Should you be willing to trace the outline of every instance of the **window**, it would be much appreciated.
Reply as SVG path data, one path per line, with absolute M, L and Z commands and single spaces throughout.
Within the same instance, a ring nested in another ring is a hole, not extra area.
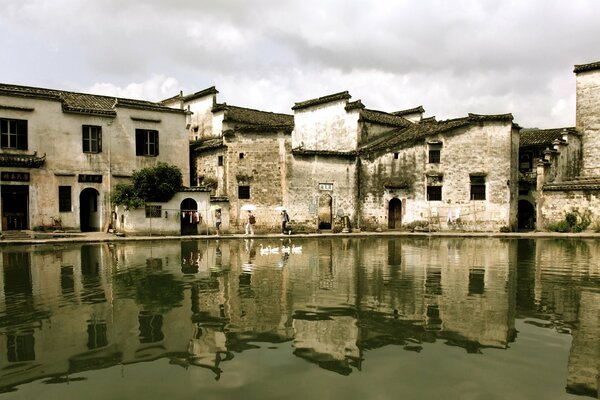
M 394 159 L 399 159 L 399 154 L 400 153 L 396 152 L 394 154 Z
M 10 334 L 6 335 L 7 351 L 7 358 L 9 362 L 14 362 L 35 361 L 35 340 L 32 333 L 25 333 L 20 335 L 14 334 Z
M 140 332 L 139 337 L 140 343 L 154 343 L 162 341 L 164 339 L 164 335 L 162 331 L 163 321 L 162 315 L 156 314 L 150 314 L 152 313 L 141 311 L 138 317 L 139 325 L 139 330 Z
M 59 212 L 71 212 L 72 210 L 71 195 L 71 186 L 59 186 Z
M 471 189 L 470 200 L 486 200 L 486 191 L 485 176 L 477 176 L 471 175 L 470 180 L 471 178 Z
M 434 164 L 440 163 L 441 161 L 441 154 L 442 144 L 440 143 L 430 143 L 429 146 L 429 153 L 428 162 Z
M 441 201 L 442 199 L 442 186 L 428 186 L 427 189 L 427 197 L 428 201 Z
M 442 196 L 443 176 L 441 175 L 427 175 L 426 179 L 427 181 L 427 201 L 442 201 Z
M 154 130 L 136 129 L 136 156 L 158 156 L 159 152 L 159 135 L 158 131 Z
M 244 157 L 244 153 L 239 153 L 239 159 L 243 159 Z
M 91 350 L 107 346 L 108 345 L 107 332 L 107 324 L 103 322 L 88 321 L 87 331 L 88 335 L 88 341 L 87 346 L 89 350 Z
M 241 199 L 250 199 L 250 186 L 238 186 L 238 198 Z
M 83 125 L 82 127 L 82 131 L 83 153 L 100 153 L 101 151 L 102 140 L 101 133 L 101 126 Z
M 145 214 L 146 218 L 160 218 L 161 216 L 162 210 L 162 206 L 158 205 L 146 205 L 145 208 Z
M 23 150 L 27 150 L 28 146 L 27 140 L 28 136 L 27 133 L 27 120 L 9 119 L 0 119 L 0 135 L 1 137 L 0 144 L 2 148 Z
M 530 153 L 524 153 L 519 155 L 519 170 L 525 172 L 526 172 L 532 171 L 532 154 Z
M 223 166 L 223 160 L 224 162 L 223 156 L 219 155 L 221 156 L 218 156 L 218 166 Z

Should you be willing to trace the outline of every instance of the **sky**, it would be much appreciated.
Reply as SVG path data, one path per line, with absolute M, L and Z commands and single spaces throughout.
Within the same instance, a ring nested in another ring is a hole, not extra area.
M 157 101 L 182 93 L 190 94 L 215 85 L 218 91 L 218 102 L 268 111 L 292 114 L 294 103 L 346 90 L 369 109 L 391 112 L 423 105 L 426 117 L 434 116 L 439 120 L 463 117 L 469 113 L 488 114 L 513 113 L 515 123 L 527 128 L 555 128 L 575 125 L 575 65 L 600 61 L 600 0 L 523 0 L 519 1 L 429 0 L 28 0 L 1 0 L 0 27 L 0 82 L 5 83 Z

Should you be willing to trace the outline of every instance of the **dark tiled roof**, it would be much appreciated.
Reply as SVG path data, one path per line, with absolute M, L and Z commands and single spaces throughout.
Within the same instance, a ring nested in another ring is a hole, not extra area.
M 228 105 L 223 103 L 224 104 L 218 104 L 213 108 L 213 112 L 223 111 L 225 112 L 224 121 L 249 125 L 269 127 L 291 127 L 294 123 L 294 119 L 293 115 L 261 111 L 252 109 Z
M 550 183 L 544 185 L 543 188 L 544 191 L 552 191 L 575 190 L 600 190 L 600 177 L 596 176 L 590 177 L 582 177 L 569 181 Z
M 122 106 L 123 107 L 165 112 L 176 112 L 180 113 L 183 111 L 163 106 L 158 103 L 147 101 L 113 97 L 91 94 L 64 91 L 7 84 L 0 84 L 0 94 L 4 95 L 13 96 L 48 99 L 62 102 L 63 111 L 71 112 L 110 116 L 116 116 L 116 107 Z
M 340 100 L 347 100 L 351 98 L 351 96 L 348 91 L 341 92 L 325 96 L 300 102 L 296 102 L 292 109 L 295 110 L 311 107 L 318 105 Z
M 355 157 L 358 153 L 355 151 L 342 152 L 338 151 L 322 150 L 311 150 L 299 148 L 294 148 L 296 149 L 292 149 L 292 154 L 302 156 L 325 156 L 348 157 Z
M 215 88 L 217 87 L 213 86 L 189 95 L 183 96 L 182 100 L 185 101 L 189 101 L 195 99 L 204 97 L 210 95 L 218 94 L 220 92 Z
M 364 122 L 369 122 L 399 127 L 406 127 L 412 124 L 412 123 L 403 117 L 375 110 L 363 109 L 360 113 L 359 121 Z
M 553 142 L 558 139 L 562 139 L 563 133 L 578 134 L 574 127 L 568 127 L 566 128 L 544 129 L 522 129 L 520 132 L 520 140 L 519 145 L 520 147 L 533 146 L 547 146 L 552 145 Z
M 196 151 L 199 152 L 219 148 L 224 146 L 222 137 L 217 137 L 215 138 L 210 138 L 202 139 L 195 141 L 190 144 L 192 151 Z
M 491 114 L 487 115 L 483 114 L 479 114 L 469 113 L 468 116 L 471 121 L 512 121 L 514 116 L 510 113 L 504 114 Z
M 361 100 L 357 100 L 357 101 L 347 103 L 346 107 L 345 105 L 345 110 L 348 111 L 355 109 L 364 109 L 365 107 Z
M 574 67 L 574 73 L 596 70 L 596 69 L 600 69 L 600 60 L 599 62 L 595 62 L 586 64 L 576 65 Z
M 462 127 L 470 125 L 471 121 L 467 118 L 451 120 L 437 122 L 422 122 L 418 124 L 412 124 L 406 128 L 401 128 L 395 129 L 370 142 L 369 142 L 360 147 L 360 153 L 371 153 L 386 152 L 391 149 L 410 145 L 422 140 L 429 136 L 438 134 Z
M 419 106 L 414 108 L 392 112 L 391 114 L 395 115 L 400 116 L 417 113 L 424 113 L 425 111 L 423 107 L 421 106 Z
M 12 167 L 35 168 L 40 168 L 44 164 L 46 156 L 45 154 L 41 157 L 37 156 L 37 152 L 32 154 L 0 154 L 0 167 Z

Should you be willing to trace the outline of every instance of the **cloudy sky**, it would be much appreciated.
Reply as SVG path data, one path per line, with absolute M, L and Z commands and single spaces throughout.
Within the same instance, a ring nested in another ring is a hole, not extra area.
M 218 102 L 270 111 L 291 113 L 293 103 L 345 90 L 373 110 L 394 111 L 422 105 L 427 115 L 443 119 L 465 116 L 469 112 L 491 114 L 512 112 L 520 126 L 545 128 L 575 125 L 575 88 L 573 65 L 600 61 L 600 0 L 522 0 L 518 1 L 428 0 L 15 0 L 3 0 L 0 16 L 1 82 L 158 101 L 183 91 L 185 95 L 215 85 L 219 91 Z

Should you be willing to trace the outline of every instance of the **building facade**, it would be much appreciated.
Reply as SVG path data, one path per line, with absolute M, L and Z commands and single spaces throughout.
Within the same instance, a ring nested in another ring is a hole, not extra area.
M 110 201 L 111 189 L 118 183 L 126 183 L 135 170 L 153 166 L 160 161 L 176 166 L 182 170 L 185 186 L 189 185 L 189 163 L 188 134 L 185 128 L 186 112 L 151 102 L 13 85 L 0 84 L 0 158 L 2 230 L 33 229 L 57 225 L 58 220 L 63 228 L 85 231 L 96 231 L 108 229 L 113 217 Z

